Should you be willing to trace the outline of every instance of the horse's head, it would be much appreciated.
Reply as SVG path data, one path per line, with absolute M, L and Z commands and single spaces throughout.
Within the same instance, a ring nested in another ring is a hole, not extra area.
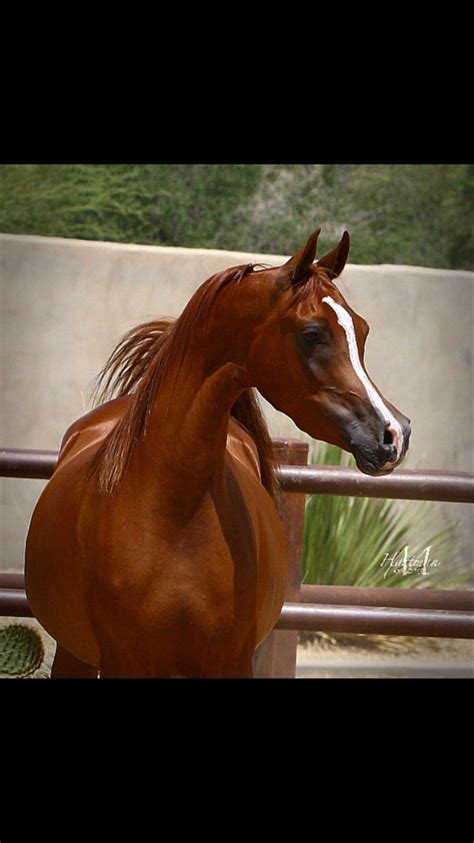
M 334 283 L 344 268 L 349 253 L 349 236 L 346 231 L 337 247 L 314 263 L 319 229 L 308 240 L 305 246 L 280 268 L 255 273 L 270 294 L 270 311 L 254 333 L 246 368 L 254 384 L 267 400 L 294 420 L 298 427 L 313 437 L 336 445 L 352 453 L 361 472 L 372 475 L 388 474 L 403 460 L 408 448 L 411 421 L 384 398 L 369 377 L 364 366 L 364 348 L 369 328 L 366 321 L 351 309 Z

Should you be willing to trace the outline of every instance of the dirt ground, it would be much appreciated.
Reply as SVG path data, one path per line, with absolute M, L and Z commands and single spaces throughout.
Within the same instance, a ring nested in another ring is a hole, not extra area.
M 301 678 L 474 678 L 474 644 L 473 640 L 351 634 L 340 634 L 315 633 L 300 636 L 300 642 L 298 647 L 296 677 Z
M 455 678 L 474 677 L 474 642 L 470 640 L 376 636 L 349 634 L 330 635 L 325 633 L 301 634 L 298 648 L 296 678 L 303 678 L 446 678 L 451 677 Z M 35 628 L 41 636 L 45 653 L 42 665 L 28 678 L 39 679 L 49 678 L 55 651 L 55 642 L 34 618 L 0 618 L 0 627 L 18 622 Z

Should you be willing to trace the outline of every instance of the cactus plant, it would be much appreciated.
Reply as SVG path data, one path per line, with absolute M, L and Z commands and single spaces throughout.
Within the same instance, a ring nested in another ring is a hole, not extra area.
M 36 630 L 24 624 L 11 624 L 0 629 L 0 676 L 7 677 L 25 677 L 30 675 L 40 667 L 44 657 L 44 649 L 42 639 Z

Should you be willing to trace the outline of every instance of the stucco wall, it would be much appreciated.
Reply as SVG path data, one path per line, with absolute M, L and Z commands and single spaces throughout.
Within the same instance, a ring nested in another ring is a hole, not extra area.
M 2 392 L 0 445 L 11 447 L 58 449 L 64 429 L 88 407 L 88 394 L 94 378 L 119 337 L 134 324 L 162 315 L 178 315 L 196 288 L 215 271 L 253 260 L 279 266 L 285 256 L 194 249 L 153 247 L 27 236 L 0 235 L 0 264 L 2 295 L 1 382 Z M 367 370 L 386 398 L 412 419 L 412 448 L 405 466 L 472 471 L 473 418 L 472 395 L 472 322 L 474 273 L 405 266 L 364 266 L 348 264 L 338 284 L 351 306 L 365 317 L 372 327 L 366 351 Z M 35 502 L 44 484 L 39 481 L 2 480 L 2 566 L 21 567 L 26 529 Z M 264 402 L 272 433 L 307 438 L 289 419 Z M 444 505 L 442 512 L 462 519 L 464 540 L 472 546 L 472 513 L 468 505 Z

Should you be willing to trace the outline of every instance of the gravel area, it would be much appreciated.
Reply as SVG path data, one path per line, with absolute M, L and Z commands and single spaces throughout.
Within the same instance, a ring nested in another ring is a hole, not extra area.
M 428 638 L 401 636 L 384 636 L 353 634 L 340 634 L 315 633 L 300 636 L 297 658 L 296 678 L 474 678 L 474 641 L 465 639 Z

